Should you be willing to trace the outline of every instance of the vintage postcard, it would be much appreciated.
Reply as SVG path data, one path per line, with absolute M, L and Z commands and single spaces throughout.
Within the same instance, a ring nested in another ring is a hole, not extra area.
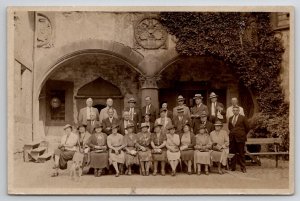
M 166 195 L 270 194 L 285 195 L 294 194 L 294 8 L 281 7 L 7 7 L 8 63 L 7 67 L 8 101 L 8 194 L 24 194 L 125 195 L 129 194 Z

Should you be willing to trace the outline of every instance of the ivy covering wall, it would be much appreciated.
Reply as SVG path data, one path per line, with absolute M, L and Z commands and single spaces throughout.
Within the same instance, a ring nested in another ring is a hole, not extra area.
M 263 12 L 249 13 L 227 12 L 214 13 L 192 12 L 164 12 L 160 14 L 160 20 L 170 34 L 174 35 L 177 39 L 176 48 L 179 54 L 187 56 L 197 56 L 208 55 L 225 61 L 232 67 L 237 77 L 245 86 L 249 88 L 257 99 L 259 107 L 259 112 L 250 119 L 252 130 L 252 135 L 261 137 L 280 136 L 284 138 L 284 149 L 288 149 L 289 141 L 289 104 L 284 102 L 284 97 L 279 76 L 281 68 L 282 56 L 284 50 L 280 41 L 274 35 L 270 21 L 270 13 Z

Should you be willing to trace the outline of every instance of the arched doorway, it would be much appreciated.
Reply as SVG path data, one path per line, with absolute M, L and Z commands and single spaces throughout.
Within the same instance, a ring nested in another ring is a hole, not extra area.
M 80 108 L 84 107 L 85 105 L 86 98 L 91 97 L 94 99 L 94 105 L 100 109 L 105 107 L 107 98 L 113 98 L 114 102 L 114 107 L 117 109 L 118 115 L 121 115 L 121 110 L 127 102 L 128 98 L 133 97 L 137 99 L 139 105 L 139 80 L 140 72 L 136 71 L 133 67 L 121 58 L 115 56 L 107 53 L 93 51 L 78 54 L 78 55 L 63 62 L 55 68 L 48 77 L 43 86 L 39 98 L 39 120 L 43 122 L 45 127 L 44 129 L 46 135 L 56 135 L 63 125 L 67 123 L 77 123 L 77 119 Z M 51 99 L 55 97 L 50 95 L 56 93 L 61 96 L 61 101 L 64 100 L 64 107 L 58 108 L 60 116 L 59 118 L 52 118 L 53 114 L 51 110 Z
M 177 96 L 182 94 L 185 98 L 185 103 L 188 107 L 192 107 L 194 104 L 193 98 L 196 93 L 200 93 L 204 98 L 203 100 L 204 104 L 209 104 L 209 94 L 214 91 L 218 96 L 219 101 L 223 103 L 227 108 L 230 104 L 232 97 L 237 97 L 242 107 L 244 107 L 246 115 L 248 116 L 253 114 L 253 108 L 254 106 L 253 101 L 248 89 L 238 82 L 237 77 L 228 65 L 224 62 L 213 57 L 209 56 L 188 57 L 180 56 L 173 60 L 160 71 L 160 75 L 161 79 L 158 83 L 159 91 L 159 98 L 160 104 L 165 101 L 168 101 L 169 108 L 175 107 L 177 103 Z

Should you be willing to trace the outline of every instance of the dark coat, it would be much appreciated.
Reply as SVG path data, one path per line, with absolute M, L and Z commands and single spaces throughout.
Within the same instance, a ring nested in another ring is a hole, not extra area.
M 229 130 L 229 136 L 230 140 L 234 140 L 234 139 L 238 142 L 243 142 L 247 141 L 247 134 L 249 131 L 250 130 L 247 119 L 244 116 L 240 115 L 239 115 L 236 122 L 235 126 L 232 124 L 233 116 L 229 118 L 228 126 Z
M 183 132 L 183 128 L 186 123 L 190 124 L 191 126 L 191 122 L 189 118 L 185 115 L 184 114 L 182 121 L 180 121 L 178 116 L 175 116 L 173 120 L 174 125 L 176 129 L 176 133 L 180 134 L 181 133 Z
M 219 120 L 223 122 L 226 120 L 226 109 L 225 109 L 223 104 L 219 102 L 216 102 L 215 113 L 216 116 L 212 116 L 211 112 L 212 104 L 211 102 L 208 109 L 209 111 L 209 120 L 214 123 L 217 119 L 217 113 L 217 111 L 218 113 L 217 108 L 220 107 L 224 109 L 220 112 L 221 114 L 222 116 L 223 114 L 223 119 L 218 119 Z
M 102 121 L 103 128 L 103 132 L 107 134 L 108 135 L 110 135 L 112 133 L 112 129 L 111 129 L 113 124 L 119 125 L 117 124 L 119 124 L 119 120 L 117 118 L 113 118 L 112 123 L 110 122 L 109 118 L 107 118 Z
M 94 131 L 94 129 L 97 124 L 99 124 L 99 121 L 94 121 L 93 126 L 91 121 L 87 121 L 87 125 L 86 129 L 91 135 Z
M 133 121 L 137 124 L 140 124 L 142 120 L 140 119 L 142 118 L 141 111 L 139 109 L 135 108 L 134 109 Z M 130 109 L 129 107 L 128 107 L 124 109 L 124 111 L 128 111 L 129 113 Z
M 150 122 L 154 123 L 155 121 L 158 117 L 158 112 L 157 108 L 156 108 L 151 104 L 149 112 L 151 116 L 150 117 Z M 141 114 L 142 115 L 141 117 L 142 119 L 145 115 L 146 111 L 146 107 L 145 105 L 142 109 Z

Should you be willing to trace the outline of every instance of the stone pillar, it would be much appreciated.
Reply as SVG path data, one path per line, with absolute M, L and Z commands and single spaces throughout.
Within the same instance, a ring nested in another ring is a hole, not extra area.
M 153 106 L 154 106 L 157 108 L 159 108 L 159 104 L 158 89 L 157 82 L 159 79 L 159 77 L 157 76 L 142 76 L 140 77 L 141 91 L 141 105 L 142 107 L 145 106 L 145 98 L 146 96 L 150 96 L 152 101 Z

